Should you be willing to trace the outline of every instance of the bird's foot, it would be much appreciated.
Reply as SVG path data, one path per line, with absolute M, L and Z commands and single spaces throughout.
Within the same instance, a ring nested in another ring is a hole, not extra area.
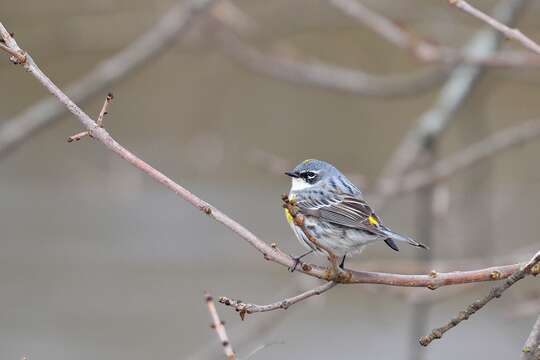
M 288 268 L 288 269 L 291 273 L 295 271 L 297 267 L 301 262 L 300 260 L 304 257 L 314 252 L 311 250 L 297 257 L 292 257 L 293 261 L 293 265 Z
M 298 266 L 301 262 L 301 257 L 293 257 L 293 265 L 288 268 L 288 271 L 292 273 L 293 272 L 295 271 Z

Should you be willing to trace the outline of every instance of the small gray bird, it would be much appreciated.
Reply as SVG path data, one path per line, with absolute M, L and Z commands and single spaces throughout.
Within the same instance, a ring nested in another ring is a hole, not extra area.
M 332 165 L 324 161 L 313 159 L 309 159 L 300 163 L 292 171 L 284 173 L 292 178 L 292 184 L 289 194 L 289 198 L 304 217 L 304 226 L 323 246 L 334 252 L 335 255 L 342 257 L 340 267 L 343 268 L 346 256 L 352 254 L 361 252 L 367 244 L 382 240 L 395 251 L 399 251 L 396 241 L 427 249 L 425 245 L 419 243 L 408 237 L 394 232 L 382 224 L 381 220 L 374 212 L 364 199 L 360 190 L 353 184 L 337 169 Z M 300 227 L 295 224 L 289 210 L 285 209 L 286 218 L 300 242 L 310 250 L 306 253 L 294 259 L 296 264 L 289 270 L 294 271 L 301 258 L 315 251 L 321 252 L 306 236 Z

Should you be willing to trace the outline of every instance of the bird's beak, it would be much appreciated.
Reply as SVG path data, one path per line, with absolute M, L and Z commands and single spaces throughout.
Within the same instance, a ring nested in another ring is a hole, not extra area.
M 285 172 L 285 175 L 289 176 L 293 178 L 297 178 L 300 176 L 297 173 L 293 172 Z

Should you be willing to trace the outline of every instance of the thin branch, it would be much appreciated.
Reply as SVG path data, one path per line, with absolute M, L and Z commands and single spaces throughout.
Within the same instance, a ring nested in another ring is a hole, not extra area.
M 372 31 L 394 45 L 400 48 L 411 52 L 418 60 L 429 63 L 438 62 L 449 64 L 463 63 L 472 64 L 478 64 L 492 66 L 510 66 L 514 67 L 535 66 L 540 66 L 540 58 L 537 57 L 527 52 L 509 51 L 501 51 L 490 54 L 478 54 L 469 52 L 465 52 L 449 47 L 436 45 L 422 38 L 401 26 L 392 20 L 377 12 L 369 8 L 359 1 L 353 0 L 331 0 L 330 3 L 348 16 L 363 24 Z
M 434 105 L 418 119 L 417 124 L 406 134 L 383 170 L 377 186 L 377 192 L 385 192 L 384 188 L 394 179 L 398 178 L 411 169 L 421 154 L 425 146 L 439 137 L 455 118 L 454 115 L 468 97 L 482 74 L 483 67 L 479 65 L 462 64 L 455 69 L 440 93 Z M 468 53 L 484 56 L 491 54 L 497 49 L 501 36 L 496 30 L 487 29 L 479 32 L 470 40 L 464 51 Z M 525 5 L 526 0 L 501 0 L 496 7 L 494 12 L 496 16 L 506 23 L 511 23 Z
M 87 129 L 92 131 L 93 137 L 98 140 L 106 147 L 132 165 L 169 189 L 193 206 L 231 230 L 256 249 L 268 260 L 290 268 L 294 263 L 293 258 L 275 246 L 271 246 L 260 239 L 245 227 L 225 214 L 215 207 L 201 199 L 129 151 L 112 138 L 105 128 L 101 128 L 46 76 L 39 68 L 28 53 L 27 60 L 23 66 L 26 71 L 31 74 L 66 107 Z M 442 273 L 433 272 L 427 275 L 410 275 L 346 270 L 345 276 L 341 276 L 335 281 L 342 283 L 359 283 L 384 284 L 393 286 L 424 287 L 435 289 L 443 286 L 504 279 L 520 268 L 522 264 L 518 264 L 498 266 L 477 270 Z M 332 270 L 309 264 L 303 264 L 299 271 L 324 280 L 333 280 Z M 20 50 L 19 46 L 14 42 L 15 49 Z M 0 29 L 4 28 L 0 22 Z
M 316 61 L 301 61 L 289 56 L 268 53 L 264 53 L 253 47 L 246 44 L 230 31 L 224 28 L 216 34 L 222 50 L 228 56 L 249 70 L 277 79 L 300 85 L 308 85 L 362 96 L 385 97 L 412 96 L 424 92 L 429 91 L 444 81 L 448 74 L 448 68 L 423 69 L 414 73 L 402 75 L 376 76 L 354 69 L 348 69 Z
M 504 292 L 518 281 L 522 279 L 528 274 L 537 275 L 540 271 L 540 251 L 538 251 L 531 259 L 518 270 L 516 271 L 500 285 L 492 288 L 488 295 L 481 299 L 476 301 L 467 307 L 467 309 L 459 313 L 458 316 L 452 319 L 446 324 L 439 328 L 434 329 L 429 335 L 424 336 L 419 339 L 419 343 L 423 346 L 428 346 L 434 339 L 439 339 L 449 330 L 458 325 L 463 321 L 467 319 L 485 306 L 492 300 L 501 296 Z
M 177 40 L 179 35 L 184 34 L 191 28 L 193 18 L 202 13 L 214 4 L 218 0 L 191 0 L 173 6 L 150 28 L 128 46 L 113 56 L 96 65 L 88 74 L 67 86 L 66 92 L 72 100 L 78 103 L 85 101 L 124 78 L 160 54 Z M 38 131 L 58 119 L 68 110 L 53 97 L 48 97 L 41 100 L 13 118 L 2 121 L 0 128 L 0 157 L 7 154 Z M 10 48 L 9 54 L 20 53 Z
M 535 53 L 540 55 L 540 45 L 525 35 L 518 29 L 509 27 L 474 7 L 464 0 L 447 0 L 450 4 L 490 25 L 491 27 L 504 34 L 508 38 L 519 42 L 528 49 Z
M 540 317 L 539 315 L 536 321 L 522 350 L 521 360 L 537 360 L 540 356 Z
M 286 311 L 290 306 L 307 299 L 313 296 L 322 294 L 338 284 L 335 282 L 329 281 L 324 284 L 295 296 L 288 298 L 266 305 L 259 305 L 243 302 L 239 300 L 234 300 L 224 296 L 219 298 L 220 303 L 233 307 L 239 314 L 243 321 L 246 315 L 259 312 L 265 312 L 282 309 Z
M 205 299 L 207 303 L 208 309 L 212 319 L 212 323 L 211 327 L 215 330 L 222 344 L 224 352 L 228 360 L 235 360 L 236 356 L 230 343 L 224 324 L 220 319 L 212 297 L 208 292 L 205 292 Z

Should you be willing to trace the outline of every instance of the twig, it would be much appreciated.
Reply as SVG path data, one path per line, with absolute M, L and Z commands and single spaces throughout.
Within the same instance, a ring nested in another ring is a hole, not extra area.
M 128 46 L 109 58 L 96 65 L 88 74 L 67 86 L 66 92 L 73 101 L 78 103 L 83 102 L 119 81 L 143 65 L 149 63 L 149 60 L 160 55 L 163 51 L 173 44 L 180 34 L 184 34 L 191 28 L 193 18 L 202 13 L 214 4 L 218 0 L 190 0 L 172 6 L 156 23 Z M 53 97 L 47 97 L 34 104 L 18 115 L 12 118 L 1 122 L 0 131 L 0 157 L 7 154 L 38 131 L 58 119 L 68 110 Z M 14 51 L 20 54 L 9 47 L 10 55 Z
M 88 130 L 92 130 L 94 138 L 100 141 L 103 145 L 138 169 L 169 189 L 193 206 L 231 230 L 256 249 L 268 260 L 290 268 L 294 263 L 293 258 L 281 251 L 277 247 L 269 245 L 260 239 L 245 227 L 222 212 L 217 208 L 204 201 L 129 151 L 112 138 L 106 129 L 97 127 L 95 122 L 55 85 L 39 68 L 28 53 L 27 60 L 23 67 L 31 74 L 67 108 Z M 373 272 L 367 272 L 347 270 L 347 276 L 340 277 L 336 281 L 343 283 L 359 283 L 384 284 L 393 286 L 426 287 L 433 289 L 443 286 L 504 279 L 520 268 L 521 264 L 497 266 L 478 270 L 462 271 L 424 275 L 410 275 Z M 312 264 L 304 264 L 299 271 L 324 280 L 333 280 L 327 269 Z M 0 24 L 0 30 L 4 26 Z
M 453 116 L 471 92 L 480 77 L 483 67 L 479 65 L 462 64 L 456 68 L 441 91 L 437 100 L 430 110 L 421 115 L 415 126 L 406 134 L 383 170 L 377 186 L 377 192 L 384 192 L 386 187 L 392 180 L 400 177 L 410 169 L 419 157 L 425 145 L 433 141 L 441 135 L 455 117 Z M 470 41 L 464 52 L 478 55 L 487 56 L 495 51 L 500 41 L 501 34 L 491 29 L 479 31 Z M 494 12 L 503 22 L 508 23 L 512 22 L 524 5 L 526 0 L 501 0 L 496 7 Z
M 212 323 L 211 327 L 215 330 L 222 344 L 224 352 L 228 360 L 235 360 L 236 356 L 231 345 L 229 340 L 227 334 L 224 324 L 220 319 L 212 297 L 208 292 L 205 292 L 205 299 L 207 303 L 208 310 L 212 319 Z
M 490 54 L 478 54 L 467 52 L 444 46 L 436 45 L 426 40 L 407 30 L 392 20 L 377 12 L 369 8 L 359 1 L 353 0 L 331 0 L 330 3 L 344 13 L 364 25 L 384 39 L 402 49 L 410 51 L 418 60 L 429 63 L 434 62 L 439 62 L 449 64 L 463 63 L 472 64 L 479 64 L 489 66 L 510 66 L 514 67 L 535 66 L 540 65 L 540 58 L 537 57 L 527 52 L 509 51 L 501 51 Z
M 109 93 L 106 98 L 103 105 L 96 122 L 96 126 L 102 128 L 103 124 L 104 116 L 108 114 L 107 112 L 107 108 L 110 103 L 111 103 L 113 98 L 113 94 Z M 86 136 L 93 137 L 91 130 L 87 130 L 76 134 L 69 137 L 67 141 L 69 142 L 78 141 L 83 137 Z
M 265 312 L 282 309 L 286 310 L 292 305 L 307 299 L 313 296 L 322 294 L 338 284 L 335 282 L 329 281 L 322 285 L 302 293 L 298 295 L 265 305 L 259 305 L 243 302 L 239 300 L 234 300 L 224 296 L 219 298 L 220 303 L 233 307 L 239 314 L 242 320 L 244 320 L 246 315 L 259 312 Z
M 402 75 L 376 76 L 358 70 L 348 69 L 316 61 L 300 61 L 288 56 L 265 53 L 244 43 L 230 31 L 223 26 L 223 30 L 216 33 L 223 52 L 248 70 L 277 79 L 300 85 L 309 85 L 362 96 L 385 97 L 412 96 L 432 89 L 444 81 L 448 75 L 449 68 L 423 69 L 414 73 Z
M 540 251 L 538 251 L 531 259 L 518 270 L 516 271 L 500 285 L 492 288 L 488 295 L 480 300 L 477 300 L 467 307 L 467 309 L 459 313 L 458 316 L 450 320 L 451 321 L 439 328 L 434 329 L 429 335 L 424 336 L 419 339 L 419 343 L 423 346 L 428 346 L 434 339 L 439 339 L 449 330 L 458 325 L 463 321 L 467 319 L 481 309 L 492 300 L 501 296 L 504 291 L 505 291 L 528 274 L 537 275 L 540 271 Z
M 26 61 L 26 57 L 24 54 L 17 51 L 7 46 L 3 43 L 0 43 L 0 49 L 10 54 L 11 55 L 10 60 L 11 61 L 15 64 L 22 64 Z
M 528 337 L 522 350 L 521 360 L 537 360 L 540 356 L 540 317 L 539 315 Z
M 504 34 L 507 38 L 515 40 L 519 42 L 528 49 L 537 54 L 540 54 L 540 45 L 525 35 L 518 29 L 509 27 L 474 7 L 464 0 L 447 0 L 450 4 L 475 17 L 486 23 L 498 31 Z

